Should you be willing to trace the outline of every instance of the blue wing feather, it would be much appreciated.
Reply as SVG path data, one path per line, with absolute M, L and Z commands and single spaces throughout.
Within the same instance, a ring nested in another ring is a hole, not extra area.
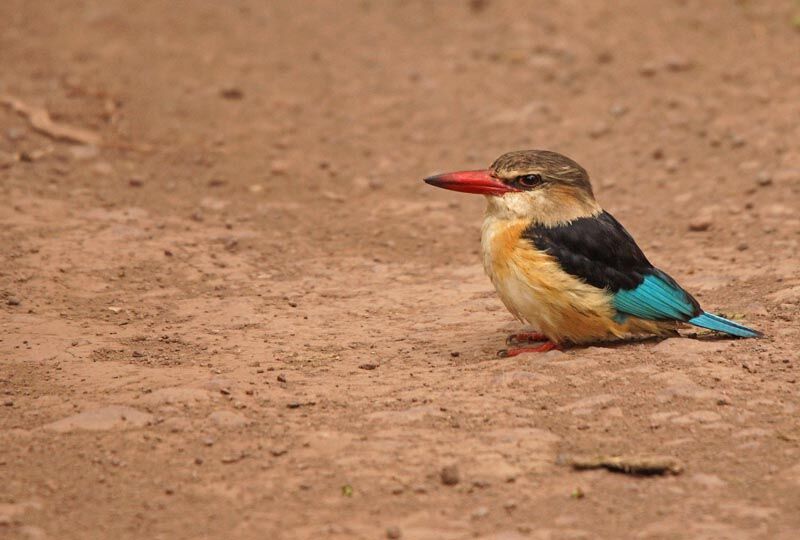
M 702 312 L 695 300 L 663 272 L 657 272 L 645 276 L 641 284 L 630 290 L 619 290 L 614 295 L 614 305 L 617 310 L 637 317 L 652 320 L 678 320 L 685 321 Z
M 692 297 L 667 275 L 659 271 L 646 276 L 640 285 L 630 290 L 619 290 L 614 295 L 614 306 L 621 314 L 628 315 L 650 320 L 668 320 L 683 321 L 701 327 L 741 337 L 760 337 L 761 333 L 714 314 L 703 312 L 696 300 Z

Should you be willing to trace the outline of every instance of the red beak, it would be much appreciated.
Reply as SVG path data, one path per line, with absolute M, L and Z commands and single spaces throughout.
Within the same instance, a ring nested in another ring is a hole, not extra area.
M 468 193 L 499 196 L 509 192 L 518 191 L 518 190 L 505 184 L 493 176 L 489 170 L 475 170 L 473 171 L 465 171 L 442 174 L 425 178 L 424 182 L 434 186 L 455 191 Z

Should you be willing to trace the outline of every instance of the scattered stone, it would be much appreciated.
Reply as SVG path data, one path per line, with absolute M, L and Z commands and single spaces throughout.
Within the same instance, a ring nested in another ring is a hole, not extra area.
M 138 176 L 134 176 L 130 178 L 129 178 L 128 182 L 129 186 L 134 187 L 142 187 L 144 184 L 144 180 L 142 177 Z
M 460 356 L 460 352 L 458 351 L 451 351 L 450 354 L 451 357 L 456 358 Z
M 358 366 L 360 369 L 367 370 L 373 370 L 380 366 L 378 365 L 380 364 L 372 363 L 365 363 Z
M 15 296 L 8 296 L 6 300 L 7 305 L 12 306 L 17 306 L 21 304 L 21 300 Z
M 706 231 L 712 227 L 713 221 L 710 216 L 697 216 L 688 222 L 688 229 L 693 232 L 702 232 Z
M 293 402 L 289 402 L 287 405 L 287 408 L 292 409 L 296 409 L 300 407 L 302 405 L 298 402 L 294 401 Z
M 611 126 L 604 122 L 601 122 L 596 124 L 590 129 L 588 133 L 590 137 L 595 139 L 600 138 L 608 134 L 611 130 Z
M 694 65 L 692 61 L 686 58 L 678 56 L 674 56 L 667 58 L 664 65 L 668 71 L 675 72 L 682 72 L 687 71 L 692 69 Z
M 739 148 L 744 146 L 748 142 L 745 138 L 740 135 L 736 134 L 732 134 L 730 138 L 732 148 Z
M 474 519 L 481 519 L 485 517 L 489 514 L 489 510 L 486 506 L 481 506 L 474 510 L 471 514 L 471 518 Z
M 240 88 L 233 86 L 229 87 L 221 88 L 219 94 L 222 98 L 230 100 L 239 100 L 243 99 L 244 95 L 243 91 Z
M 647 62 L 639 68 L 639 74 L 645 77 L 653 77 L 657 72 L 657 66 L 652 62 Z
M 386 538 L 390 540 L 397 540 L 402 538 L 402 532 L 399 528 L 395 526 L 387 527 L 386 534 Z
M 220 461 L 224 464 L 230 464 L 238 462 L 248 457 L 246 452 L 240 452 L 240 453 L 227 456 L 223 457 Z
M 668 173 L 673 174 L 680 169 L 680 162 L 675 159 L 670 159 L 665 161 L 664 168 Z
M 211 413 L 208 417 L 211 422 L 220 427 L 241 427 L 249 424 L 249 420 L 244 416 L 238 413 L 222 410 L 224 411 L 216 411 Z
M 287 383 L 287 379 L 285 375 L 281 373 L 282 374 L 278 374 L 276 378 L 278 382 L 283 383 Z
M 452 464 L 443 467 L 440 472 L 440 477 L 441 481 L 444 485 L 451 486 L 457 485 L 460 481 L 460 474 L 458 466 L 456 464 Z
M 135 358 L 141 358 L 147 356 L 143 352 L 136 350 L 135 349 L 132 353 L 132 357 Z
M 152 422 L 153 416 L 130 407 L 115 405 L 105 407 L 82 412 L 45 425 L 44 429 L 61 433 L 83 430 L 98 431 L 138 427 L 142 427 Z
M 289 164 L 284 160 L 276 160 L 271 163 L 270 168 L 271 173 L 278 176 L 287 174 L 289 171 Z
M 489 4 L 489 0 L 470 0 L 468 4 L 470 9 L 474 13 L 481 13 L 487 8 Z
M 629 111 L 628 107 L 622 104 L 613 104 L 609 110 L 610 114 L 615 117 L 620 117 L 625 115 Z
M 756 182 L 759 186 L 764 187 L 772 185 L 773 181 L 772 176 L 768 173 L 762 170 L 756 177 Z
M 596 56 L 596 61 L 600 64 L 607 64 L 612 62 L 614 58 L 612 53 L 607 50 L 599 52 Z

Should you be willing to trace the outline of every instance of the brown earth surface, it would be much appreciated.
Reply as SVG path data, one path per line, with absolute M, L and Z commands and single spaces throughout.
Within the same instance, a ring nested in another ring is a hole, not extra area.
M 399 1 L 212 2 L 208 1 L 0 1 L 0 354 L 0 537 L 17 539 L 154 538 L 379 539 L 800 539 L 800 328 L 800 4 L 795 1 Z M 591 172 L 599 201 L 633 232 L 649 257 L 694 292 L 707 309 L 741 317 L 768 336 L 761 340 L 681 338 L 496 358 L 507 334 L 523 327 L 501 306 L 477 257 L 483 198 L 435 190 L 419 180 L 436 171 L 486 167 L 499 153 L 521 148 L 551 148 L 575 158 Z M 678 474 L 644 477 L 598 470 L 574 471 L 567 462 L 599 456 L 669 456 L 683 468 Z

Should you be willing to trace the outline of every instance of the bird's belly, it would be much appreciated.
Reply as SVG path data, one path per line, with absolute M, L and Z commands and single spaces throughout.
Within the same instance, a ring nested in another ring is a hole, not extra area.
M 623 331 L 616 321 L 610 295 L 604 290 L 591 286 L 562 270 L 557 261 L 545 252 L 539 251 L 519 236 L 524 225 L 502 225 L 485 224 L 482 239 L 485 269 L 505 306 L 520 320 L 527 322 L 556 342 L 581 342 L 621 335 Z

